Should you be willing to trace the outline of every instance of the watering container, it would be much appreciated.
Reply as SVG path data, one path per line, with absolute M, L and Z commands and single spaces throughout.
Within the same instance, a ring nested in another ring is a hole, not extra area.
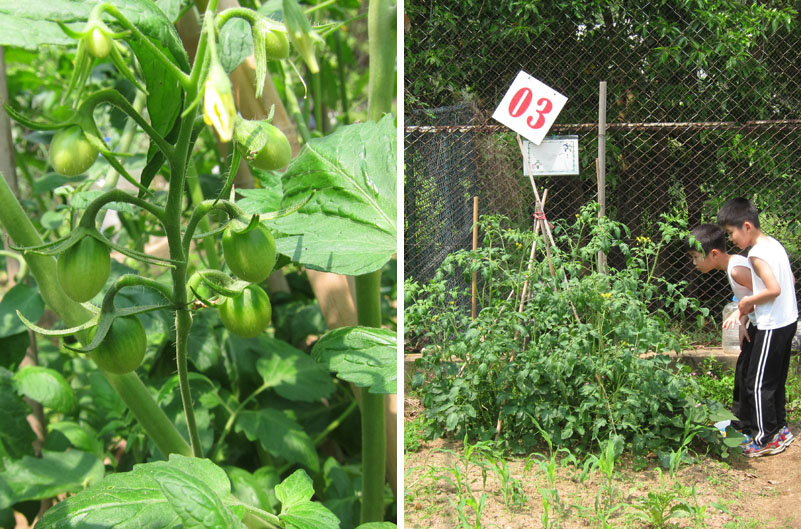
M 739 330 L 740 324 L 738 324 L 727 329 L 722 329 L 722 344 L 723 352 L 735 354 L 740 352 Z M 733 300 L 724 306 L 722 316 L 722 321 L 724 321 L 733 313 L 738 309 L 738 302 Z

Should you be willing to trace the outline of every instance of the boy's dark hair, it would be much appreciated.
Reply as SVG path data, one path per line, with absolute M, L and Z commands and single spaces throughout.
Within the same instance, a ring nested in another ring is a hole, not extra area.
M 754 204 L 749 200 L 745 198 L 735 198 L 727 201 L 720 209 L 717 216 L 717 223 L 721 226 L 730 226 L 736 228 L 741 228 L 745 222 L 750 222 L 755 228 L 759 229 L 760 227 L 758 216 L 758 211 Z
M 726 233 L 719 225 L 708 224 L 702 224 L 690 231 L 690 237 L 686 239 L 686 251 L 698 251 L 696 241 L 700 244 L 704 254 L 708 255 L 711 250 L 716 249 L 724 253 L 727 251 L 726 240 Z

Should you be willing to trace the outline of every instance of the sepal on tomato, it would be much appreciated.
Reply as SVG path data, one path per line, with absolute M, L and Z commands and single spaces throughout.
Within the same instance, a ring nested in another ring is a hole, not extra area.
M 267 170 L 277 170 L 287 166 L 292 158 L 292 150 L 288 139 L 284 133 L 266 120 L 257 121 L 247 120 L 237 116 L 234 136 L 249 163 L 258 169 Z
M 256 97 L 260 98 L 262 94 L 264 83 L 267 73 L 267 60 L 278 60 L 287 58 L 289 54 L 289 42 L 285 33 L 274 29 L 273 24 L 263 18 L 258 18 L 252 26 L 252 35 L 254 46 L 254 55 L 256 74 Z
M 322 40 L 312 28 L 307 18 L 296 0 L 283 0 L 283 13 L 289 39 L 292 43 L 309 69 L 312 74 L 319 73 L 319 66 L 317 62 L 314 47 L 315 41 Z

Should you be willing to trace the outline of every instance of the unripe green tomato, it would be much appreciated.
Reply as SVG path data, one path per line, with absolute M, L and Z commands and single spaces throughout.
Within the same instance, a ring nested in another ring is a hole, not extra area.
M 79 302 L 84 302 L 93 298 L 104 286 L 110 274 L 110 257 L 108 248 L 93 237 L 87 236 L 79 242 L 63 252 L 58 256 L 57 275 L 60 284 L 65 293 L 72 299 Z
M 286 59 L 289 55 L 289 41 L 286 33 L 280 31 L 268 30 L 262 34 L 264 39 L 266 55 L 268 59 Z
M 255 337 L 262 333 L 270 323 L 272 310 L 269 298 L 264 290 L 259 285 L 248 285 L 240 295 L 225 300 L 219 307 L 219 315 L 225 327 L 234 334 L 247 338 Z
M 75 124 L 56 133 L 51 142 L 49 152 L 49 160 L 55 171 L 63 176 L 76 176 L 82 174 L 91 167 L 97 158 L 99 152 L 97 148 L 88 141 L 80 127 Z
M 88 34 L 83 37 L 85 44 L 90 55 L 96 58 L 104 58 L 110 53 L 112 44 L 111 38 L 104 33 L 100 28 L 94 27 Z
M 121 375 L 133 371 L 141 364 L 146 350 L 147 340 L 144 326 L 136 315 L 115 318 L 108 332 L 98 347 L 90 352 L 90 356 L 100 368 L 111 373 Z M 94 336 L 96 328 L 90 334 Z
M 292 156 L 292 152 L 290 144 L 285 134 L 277 127 L 269 123 L 263 123 L 259 125 L 267 135 L 268 140 L 264 147 L 251 159 L 251 164 L 258 169 L 267 170 L 275 170 L 280 169 L 288 165 Z
M 234 274 L 241 279 L 253 283 L 259 283 L 268 277 L 274 268 L 276 261 L 276 245 L 270 230 L 262 224 L 245 233 L 237 233 L 233 230 L 233 226 L 229 224 L 223 234 L 222 240 L 224 257 L 226 262 Z

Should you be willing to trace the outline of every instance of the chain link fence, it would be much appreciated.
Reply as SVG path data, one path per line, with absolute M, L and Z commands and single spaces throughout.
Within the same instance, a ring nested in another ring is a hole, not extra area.
M 531 220 L 534 199 L 514 134 L 489 117 L 520 69 L 569 97 L 550 133 L 579 135 L 580 175 L 537 177 L 538 189 L 549 189 L 546 209 L 549 219 L 572 218 L 583 204 L 598 199 L 595 162 L 598 150 L 599 81 L 607 81 L 606 215 L 629 226 L 632 237 L 653 237 L 660 214 L 678 209 L 687 213 L 690 226 L 714 221 L 719 205 L 737 195 L 752 198 L 760 209 L 763 230 L 785 244 L 795 271 L 801 264 L 801 173 L 801 23 L 791 3 L 748 4 L 731 0 L 641 3 L 614 1 L 601 10 L 586 2 L 540 3 L 509 0 L 495 2 L 406 0 L 407 30 L 405 38 L 405 277 L 426 282 L 449 252 L 471 246 L 472 196 L 479 196 L 479 214 L 505 214 L 522 226 Z M 680 243 L 661 254 L 658 269 L 670 281 L 689 281 L 688 293 L 711 308 L 722 307 L 730 293 L 724 274 L 698 275 Z

